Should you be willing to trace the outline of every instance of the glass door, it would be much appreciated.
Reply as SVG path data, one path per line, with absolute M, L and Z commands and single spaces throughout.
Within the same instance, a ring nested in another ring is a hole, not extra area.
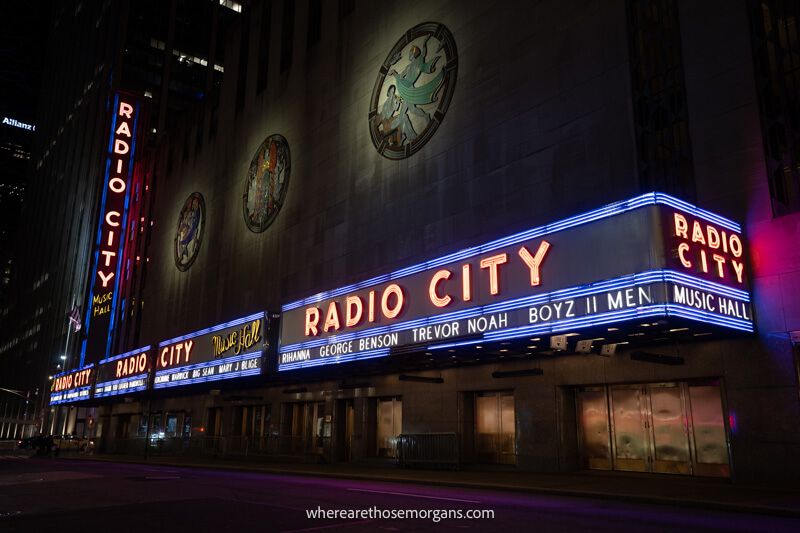
M 691 417 L 693 432 L 692 442 L 695 454 L 696 475 L 729 477 L 730 473 L 728 441 L 723 408 L 720 391 L 718 383 L 688 386 L 688 396 L 691 408 Z
M 377 452 L 377 457 L 396 457 L 396 445 L 397 437 L 402 433 L 402 401 L 399 397 L 390 399 L 379 399 L 377 402 L 377 425 L 376 430 Z
M 484 463 L 516 464 L 516 444 L 514 396 L 512 392 L 489 392 L 487 393 L 475 393 L 475 441 L 477 460 Z
M 605 387 L 581 389 L 577 393 L 578 420 L 579 426 L 579 438 L 581 451 L 582 467 L 591 469 L 612 470 L 610 439 L 608 402 Z
M 647 472 L 648 468 L 650 442 L 648 438 L 646 412 L 643 400 L 643 389 L 639 386 L 623 386 L 612 388 L 610 392 L 612 437 L 615 470 Z
M 717 380 L 701 382 L 682 382 L 585 387 L 577 390 L 576 399 L 580 456 L 583 468 L 725 477 L 730 477 L 729 445 L 720 385 Z M 486 423 L 491 425 L 491 417 L 486 417 Z
M 691 470 L 691 457 L 689 444 L 688 425 L 681 387 L 677 384 L 656 384 L 648 386 L 650 405 L 650 414 L 652 433 L 652 457 L 653 461 L 652 471 L 662 473 L 689 474 Z

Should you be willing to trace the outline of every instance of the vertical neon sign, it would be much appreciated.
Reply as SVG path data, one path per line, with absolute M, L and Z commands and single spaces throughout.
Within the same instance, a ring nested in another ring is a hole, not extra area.
M 127 95 L 117 94 L 114 99 L 113 113 L 99 217 L 92 261 L 90 290 L 85 320 L 85 336 L 81 349 L 80 366 L 107 358 L 110 350 L 120 283 L 120 270 L 126 234 L 128 209 L 130 201 L 130 184 L 133 171 L 136 133 L 140 104 Z

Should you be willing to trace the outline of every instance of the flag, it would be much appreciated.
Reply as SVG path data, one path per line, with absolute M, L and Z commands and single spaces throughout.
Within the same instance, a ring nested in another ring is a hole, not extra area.
M 72 309 L 68 314 L 69 321 L 72 325 L 74 332 L 78 332 L 82 326 L 80 318 L 80 310 L 77 305 L 73 305 Z

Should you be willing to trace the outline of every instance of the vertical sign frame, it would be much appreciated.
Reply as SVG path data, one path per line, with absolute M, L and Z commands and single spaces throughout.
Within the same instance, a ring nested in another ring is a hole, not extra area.
M 136 145 L 141 104 L 137 99 L 125 93 L 117 92 L 113 97 L 112 117 L 96 235 L 92 257 L 91 279 L 84 323 L 85 337 L 82 342 L 79 367 L 105 359 L 110 352 L 120 288 L 120 279 L 128 218 Z

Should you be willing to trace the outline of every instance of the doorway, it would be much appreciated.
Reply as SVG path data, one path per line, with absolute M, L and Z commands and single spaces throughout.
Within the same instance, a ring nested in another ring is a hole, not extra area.
M 205 433 L 207 437 L 220 437 L 222 433 L 222 415 L 223 407 L 213 407 L 208 409 L 208 420 Z
M 352 399 L 341 399 L 336 401 L 336 459 L 339 461 L 350 461 L 352 457 L 352 445 L 355 423 L 355 418 L 354 403 Z
M 730 477 L 728 441 L 719 381 L 616 385 L 578 388 L 577 396 L 579 446 L 583 468 L 593 469 Z
M 283 410 L 281 424 L 282 428 L 283 448 L 292 453 L 315 453 L 322 454 L 330 441 L 331 431 L 331 415 L 326 414 L 325 402 L 304 402 L 302 403 L 286 403 L 282 405 Z
M 376 436 L 376 456 L 383 458 L 395 458 L 397 455 L 397 437 L 402 433 L 402 399 L 398 397 L 392 398 L 377 399 L 376 408 L 377 415 Z
M 477 392 L 474 396 L 475 403 L 474 408 L 475 453 L 477 462 L 500 464 L 516 464 L 515 404 L 513 391 L 501 391 L 499 392 Z
M 235 412 L 233 434 L 238 437 L 255 437 L 260 438 L 269 434 L 269 427 L 271 419 L 271 405 L 249 405 L 247 406 L 237 406 Z

